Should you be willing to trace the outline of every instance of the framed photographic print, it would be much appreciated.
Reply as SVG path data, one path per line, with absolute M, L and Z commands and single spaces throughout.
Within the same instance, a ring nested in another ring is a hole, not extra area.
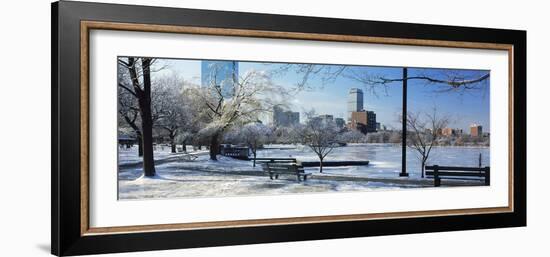
M 52 4 L 52 254 L 71 255 L 384 235 L 522 226 L 526 226 L 526 89 L 526 31 L 245 13 L 61 1 Z

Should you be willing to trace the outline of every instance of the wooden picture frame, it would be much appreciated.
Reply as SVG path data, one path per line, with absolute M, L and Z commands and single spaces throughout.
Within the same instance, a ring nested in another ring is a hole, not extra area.
M 232 245 L 415 233 L 526 226 L 526 31 L 383 22 L 214 11 L 60 1 L 52 4 L 52 239 L 52 255 L 72 255 Z M 214 221 L 156 225 L 120 226 L 97 228 L 89 226 L 89 94 L 89 34 L 91 30 L 110 30 L 232 36 L 241 37 L 293 39 L 319 41 L 366 43 L 476 49 L 496 49 L 508 51 L 509 57 L 509 148 L 508 152 L 509 174 L 508 207 L 456 209 L 450 210 L 359 214 L 224 221 Z

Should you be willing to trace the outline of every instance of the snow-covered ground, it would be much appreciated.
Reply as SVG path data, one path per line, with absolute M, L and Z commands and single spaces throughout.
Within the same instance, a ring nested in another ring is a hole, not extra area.
M 156 166 L 157 176 L 152 178 L 142 177 L 140 168 L 128 170 L 120 173 L 119 188 L 119 199 L 168 198 L 195 197 L 213 197 L 247 195 L 267 195 L 291 193 L 304 193 L 349 191 L 360 190 L 369 190 L 397 188 L 401 185 L 376 182 L 354 181 L 336 181 L 316 179 L 317 174 L 306 181 L 297 182 L 295 176 L 282 176 L 276 180 L 270 180 L 259 167 L 253 168 L 249 161 L 238 161 L 224 156 L 217 162 L 208 161 L 208 156 L 201 156 L 194 162 L 171 162 Z M 257 175 L 240 174 L 234 171 L 242 171 L 257 172 Z
M 346 160 L 351 161 L 370 161 L 369 165 L 363 166 L 324 167 L 324 173 L 330 174 L 374 177 L 381 178 L 396 178 L 401 171 L 401 153 L 402 149 L 400 145 L 386 144 L 349 144 L 345 147 L 336 148 L 326 157 L 325 161 L 342 161 Z M 489 148 L 485 147 L 434 147 L 431 153 L 427 165 L 454 166 L 460 166 L 477 167 L 479 160 L 479 154 L 482 154 L 482 166 L 490 166 L 490 159 Z M 297 145 L 292 148 L 286 146 L 287 150 L 279 145 L 267 145 L 265 150 L 258 150 L 258 157 L 287 157 L 296 158 L 302 161 L 318 161 L 317 157 L 308 146 Z M 411 178 L 420 178 L 420 169 L 421 165 L 418 153 L 413 149 L 407 148 L 407 170 Z M 315 170 L 316 168 L 308 168 Z
M 361 190 L 381 190 L 431 186 L 427 181 L 420 178 L 419 170 L 420 166 L 419 161 L 412 149 L 409 149 L 407 164 L 410 178 L 399 178 L 398 174 L 401 170 L 401 147 L 385 144 L 375 145 L 353 144 L 348 146 L 337 148 L 325 160 L 370 160 L 370 165 L 363 166 L 325 167 L 322 174 L 318 172 L 318 167 L 308 167 L 305 172 L 310 172 L 314 175 L 305 182 L 297 182 L 295 176 L 282 176 L 276 180 L 270 180 L 259 167 L 252 167 L 252 162 L 220 156 L 218 161 L 210 161 L 206 151 L 189 152 L 198 157 L 192 161 L 182 153 L 172 154 L 167 146 L 163 150 L 159 147 L 155 153 L 157 176 L 152 178 L 142 177 L 142 170 L 139 164 L 136 147 L 119 151 L 119 199 L 170 198 L 193 197 L 216 197 L 246 195 L 265 195 L 295 193 L 334 192 L 345 192 Z M 477 166 L 479 156 L 481 152 L 483 165 L 489 165 L 489 148 L 440 147 L 433 150 L 430 164 L 457 166 Z M 301 146 L 277 145 L 269 145 L 258 153 L 258 157 L 292 157 L 302 161 L 318 161 L 309 148 Z M 480 185 L 480 182 L 472 181 L 470 185 Z

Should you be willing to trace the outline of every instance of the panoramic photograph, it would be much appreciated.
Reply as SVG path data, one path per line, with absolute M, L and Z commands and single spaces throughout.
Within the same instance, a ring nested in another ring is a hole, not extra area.
M 291 194 L 326 193 L 490 185 L 490 71 L 445 68 L 363 66 L 336 64 L 285 63 L 230 60 L 179 59 L 121 56 L 117 59 L 118 125 L 118 200 L 245 196 Z

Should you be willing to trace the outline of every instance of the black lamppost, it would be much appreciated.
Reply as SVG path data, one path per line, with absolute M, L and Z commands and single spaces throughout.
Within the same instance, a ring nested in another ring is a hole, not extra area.
M 406 166 L 406 159 L 407 137 L 407 80 L 408 82 L 407 75 L 407 67 L 403 68 L 403 84 L 402 109 L 403 107 L 402 116 L 402 169 L 400 174 L 398 175 L 401 177 L 407 177 L 410 175 L 407 173 Z

